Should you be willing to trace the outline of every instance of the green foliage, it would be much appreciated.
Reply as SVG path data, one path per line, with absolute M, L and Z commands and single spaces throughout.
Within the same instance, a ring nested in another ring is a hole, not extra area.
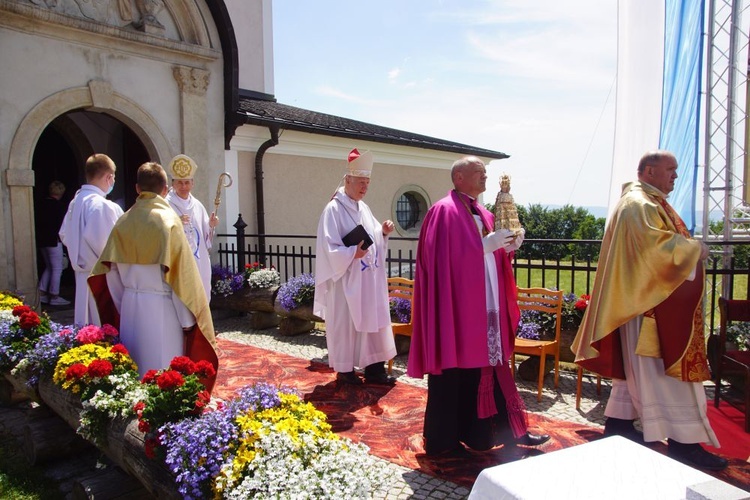
M 585 208 L 566 205 L 561 208 L 551 209 L 540 204 L 531 204 L 527 207 L 516 205 L 520 223 L 526 231 L 525 240 L 536 239 L 601 240 L 604 234 L 605 218 L 597 218 Z M 554 260 L 574 257 L 578 260 L 584 260 L 589 258 L 593 261 L 598 260 L 600 244 L 588 245 L 572 244 L 564 246 L 556 244 L 534 243 L 524 244 L 517 253 L 524 258 Z M 488 210 L 494 211 L 494 205 L 487 205 Z
M 29 465 L 27 460 L 22 455 L 19 449 L 6 439 L 0 445 L 0 497 L 5 499 L 20 500 L 36 500 L 47 499 L 52 500 L 65 498 L 55 481 L 46 478 L 40 468 Z
M 750 245 L 744 244 L 731 246 L 733 259 L 734 259 L 734 268 L 747 268 L 750 261 Z M 724 227 L 724 223 L 723 219 L 718 221 L 714 221 L 709 224 L 710 233 L 719 235 L 723 234 Z M 713 254 L 721 254 L 726 247 L 718 245 L 711 245 L 710 248 Z M 746 224 L 742 224 L 741 229 L 746 230 L 750 230 L 750 225 Z M 736 213 L 735 216 L 739 217 L 742 214 Z

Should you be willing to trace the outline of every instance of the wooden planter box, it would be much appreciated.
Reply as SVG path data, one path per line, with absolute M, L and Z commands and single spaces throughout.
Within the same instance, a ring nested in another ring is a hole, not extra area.
M 226 297 L 213 295 L 210 303 L 211 307 L 219 309 L 228 309 L 243 312 L 274 312 L 274 303 L 280 286 L 275 286 L 264 289 L 253 289 L 246 287 Z
M 2 378 L 2 384 L 0 384 L 0 402 L 8 404 L 20 401 L 29 400 L 40 402 L 39 393 L 34 389 L 29 387 L 27 383 L 28 378 L 20 374 L 15 376 L 5 371 Z
M 563 361 L 571 363 L 575 362 L 575 354 L 571 351 L 571 347 L 577 333 L 577 330 L 562 330 L 560 338 L 560 361 Z
M 107 428 L 106 443 L 96 445 L 104 453 L 124 471 L 141 482 L 145 489 L 158 498 L 177 499 L 181 498 L 178 492 L 174 477 L 163 462 L 146 457 L 144 450 L 144 434 L 138 430 L 138 420 L 134 417 L 126 420 L 116 419 L 110 422 Z M 39 385 L 39 394 L 43 402 L 74 429 L 78 429 L 82 408 L 80 400 L 74 395 L 58 387 L 50 380 L 42 380 Z

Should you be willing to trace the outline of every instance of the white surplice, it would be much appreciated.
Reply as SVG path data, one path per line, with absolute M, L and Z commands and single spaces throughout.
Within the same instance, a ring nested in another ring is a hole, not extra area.
M 169 285 L 165 282 L 162 268 L 159 264 L 145 265 L 124 264 L 111 263 L 111 270 L 107 275 L 107 284 L 120 317 L 120 338 L 138 367 L 139 375 L 143 376 L 148 370 L 156 370 L 167 368 L 174 357 L 184 355 L 185 349 L 183 327 L 193 326 L 196 322 L 195 317 L 175 294 Z
M 171 188 L 165 198 L 180 217 L 189 216 L 189 222 L 182 221 L 185 233 L 196 261 L 208 300 L 211 301 L 211 265 L 209 251 L 212 245 L 208 213 L 202 203 L 189 193 L 187 199 L 182 199 Z
M 364 201 L 355 202 L 344 193 L 344 189 L 340 188 L 322 213 L 317 230 L 314 313 L 325 320 L 329 365 L 337 372 L 349 372 L 356 368 L 391 359 L 396 355 L 396 351 L 391 326 L 385 263 L 387 239 L 382 232 L 382 226 L 375 218 Z M 358 224 L 362 224 L 374 242 L 362 259 L 354 259 L 357 246 L 346 247 L 341 239 Z
M 626 380 L 614 379 L 609 399 L 605 411 L 605 416 L 626 420 L 640 419 L 645 442 L 659 441 L 670 438 L 681 443 L 708 443 L 717 448 L 721 447 L 707 417 L 707 402 L 703 384 L 696 382 L 687 382 L 665 375 L 663 359 L 659 358 L 640 356 L 635 353 L 643 316 L 640 315 L 620 327 L 620 331 Z
M 106 194 L 94 185 L 84 184 L 71 201 L 59 232 L 60 239 L 67 248 L 71 266 L 75 272 L 76 286 L 74 323 L 78 326 L 89 324 L 100 325 L 97 307 L 88 287 L 87 278 L 98 259 L 116 222 L 123 213 L 122 209 L 115 203 L 106 199 Z

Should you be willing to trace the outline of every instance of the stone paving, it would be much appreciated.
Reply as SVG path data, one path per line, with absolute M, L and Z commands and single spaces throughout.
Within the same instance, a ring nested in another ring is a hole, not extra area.
M 596 385 L 594 376 L 585 376 L 580 410 L 575 409 L 576 373 L 561 370 L 558 389 L 554 390 L 551 375 L 546 378 L 541 402 L 537 401 L 536 381 L 528 382 L 517 378 L 517 383 L 528 410 L 552 418 L 593 426 L 602 426 L 604 421 L 604 408 L 610 389 L 609 381 L 602 380 L 600 396 L 596 392 Z M 325 333 L 316 329 L 309 333 L 288 337 L 280 336 L 277 329 L 253 330 L 248 327 L 249 318 L 216 311 L 214 319 L 217 335 L 221 338 L 306 359 L 327 363 L 327 351 L 325 347 Z M 375 495 L 376 499 L 465 499 L 471 490 L 463 486 L 390 463 L 389 467 L 396 471 L 397 481 Z M 398 378 L 398 382 L 426 388 L 426 379 L 415 379 L 405 375 L 406 353 L 395 357 L 392 374 Z

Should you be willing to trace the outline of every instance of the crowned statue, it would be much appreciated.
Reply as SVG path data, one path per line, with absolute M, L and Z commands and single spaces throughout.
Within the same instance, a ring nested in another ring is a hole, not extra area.
M 495 221 L 495 225 L 494 230 L 503 229 L 507 229 L 519 232 L 522 227 L 519 220 L 515 203 L 513 197 L 510 193 L 510 177 L 506 174 L 502 174 L 500 178 L 500 190 L 497 195 L 494 209 Z

